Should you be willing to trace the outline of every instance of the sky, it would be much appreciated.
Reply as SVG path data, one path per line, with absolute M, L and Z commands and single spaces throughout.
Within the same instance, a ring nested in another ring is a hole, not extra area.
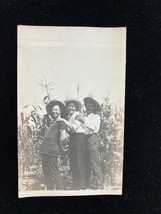
M 44 75 L 48 83 L 53 80 L 52 87 L 52 91 L 53 98 L 64 101 L 66 97 L 75 98 L 77 97 L 77 86 L 79 82 L 79 100 L 83 103 L 83 98 L 92 94 L 94 99 L 96 99 L 100 104 L 103 102 L 104 96 L 110 94 L 111 102 L 115 104 L 118 107 L 124 108 L 125 82 L 126 50 L 126 28 L 112 28 L 62 27 L 53 27 L 19 26 L 18 29 L 18 109 L 21 113 L 24 105 L 40 105 L 44 114 L 45 108 L 43 99 L 46 94 L 41 88 L 40 83 L 44 85 Z

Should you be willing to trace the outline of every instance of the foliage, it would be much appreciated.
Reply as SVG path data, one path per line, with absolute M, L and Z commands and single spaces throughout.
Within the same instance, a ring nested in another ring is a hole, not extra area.
M 98 136 L 100 144 L 100 156 L 102 168 L 104 176 L 104 179 L 105 185 L 114 187 L 115 188 L 121 188 L 122 183 L 123 155 L 123 121 L 124 117 L 123 110 L 121 109 L 117 110 L 116 106 L 115 105 L 110 103 L 110 101 L 109 96 L 104 98 L 104 102 L 102 106 L 103 108 L 101 116 L 101 127 Z
M 51 101 L 51 100 L 53 97 L 53 92 L 54 90 L 53 85 L 53 81 L 49 82 L 47 82 L 45 75 L 42 73 L 44 81 L 44 83 L 40 83 L 41 89 L 41 94 L 45 93 L 46 94 L 48 95 L 46 97 L 45 95 L 43 102 L 44 100 L 45 105 L 46 104 Z
M 19 186 L 20 190 L 42 190 L 46 188 L 43 182 L 43 176 L 41 162 L 40 151 L 40 147 L 43 141 L 44 130 L 46 129 L 46 124 L 44 124 L 44 118 L 42 118 L 37 114 L 35 106 L 34 109 L 29 116 L 25 115 L 25 117 L 23 111 L 20 116 L 21 118 L 21 122 L 18 127 L 18 148 L 19 170 Z M 98 138 L 100 143 L 99 152 L 100 150 L 100 158 L 102 169 L 104 176 L 104 180 L 105 186 L 110 188 L 117 189 L 121 188 L 122 176 L 123 150 L 123 110 L 121 109 L 118 110 L 115 105 L 111 104 L 109 96 L 104 98 L 104 103 L 102 104 L 101 121 L 101 126 L 100 130 L 98 134 Z M 70 173 L 69 158 L 67 154 L 65 159 L 59 158 L 59 168 L 64 179 L 64 184 L 66 189 L 70 188 L 72 178 Z M 94 175 L 91 178 L 92 185 L 94 186 Z M 27 108 L 27 106 L 24 107 Z

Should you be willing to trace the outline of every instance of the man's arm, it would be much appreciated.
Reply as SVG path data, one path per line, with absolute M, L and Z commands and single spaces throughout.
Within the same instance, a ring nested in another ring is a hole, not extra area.
M 68 128 L 72 131 L 77 131 L 75 130 L 79 127 L 80 123 L 78 120 L 76 120 L 72 123 L 71 123 L 66 120 L 62 118 L 59 118 L 58 122 L 59 121 L 64 122 Z
M 59 142 L 62 143 L 66 138 L 66 130 L 62 129 L 60 129 L 60 135 Z

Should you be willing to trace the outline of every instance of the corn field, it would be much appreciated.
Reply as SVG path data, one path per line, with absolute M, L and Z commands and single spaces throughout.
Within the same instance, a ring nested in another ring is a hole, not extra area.
M 36 108 L 33 106 L 34 110 L 27 116 L 22 112 L 19 116 L 20 120 L 20 124 L 18 126 L 18 157 L 19 179 L 19 191 L 38 190 L 44 190 L 45 188 L 42 171 L 40 151 L 40 147 L 43 141 L 43 137 L 47 128 L 47 123 L 44 122 L 44 117 L 40 117 L 40 115 L 36 112 Z M 104 183 L 105 187 L 113 189 L 121 189 L 122 185 L 123 151 L 123 129 L 124 111 L 121 109 L 117 109 L 115 105 L 110 102 L 110 98 L 108 96 L 104 98 L 104 103 L 102 104 L 101 121 L 101 125 L 100 130 L 98 134 L 98 138 L 100 143 L 99 150 L 101 165 L 104 177 Z M 70 189 L 72 180 L 70 169 L 68 151 L 67 151 L 64 158 L 59 158 L 59 167 L 64 181 L 64 185 L 66 189 Z M 95 188 L 95 181 L 93 176 L 91 176 L 91 185 Z M 32 125 L 28 122 L 32 120 Z

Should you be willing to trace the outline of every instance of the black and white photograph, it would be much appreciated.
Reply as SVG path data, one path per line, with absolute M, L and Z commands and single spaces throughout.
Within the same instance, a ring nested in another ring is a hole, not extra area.
M 99 27 L 73 27 L 31 26 L 19 25 L 17 28 L 17 54 L 18 84 L 17 88 L 18 98 L 18 118 L 17 122 L 18 130 L 18 155 L 18 198 L 38 196 L 73 196 L 96 195 L 122 195 L 123 189 L 124 134 L 125 106 L 126 43 L 126 27 L 120 27 L 107 28 Z

